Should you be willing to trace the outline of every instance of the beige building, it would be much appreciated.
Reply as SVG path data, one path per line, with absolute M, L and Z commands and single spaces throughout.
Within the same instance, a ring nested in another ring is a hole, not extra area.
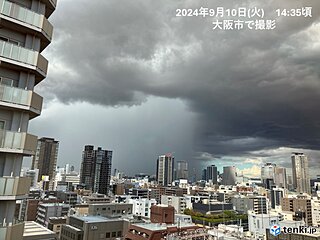
M 22 240 L 24 225 L 19 219 L 15 219 L 14 214 L 16 206 L 16 200 L 24 199 L 29 190 L 30 182 L 27 177 L 20 177 L 22 162 L 24 156 L 31 156 L 35 154 L 37 143 L 37 137 L 28 133 L 29 120 L 41 115 L 43 98 L 34 92 L 34 87 L 42 81 L 47 75 L 48 62 L 41 53 L 51 42 L 52 36 L 53 28 L 48 19 L 55 9 L 57 0 L 0 0 L 0 94 L 0 236 L 1 240 L 7 240 L 11 239 Z
M 309 171 L 309 167 L 308 160 L 307 156 L 302 153 L 293 153 L 291 157 L 292 162 L 292 166 L 293 186 L 297 193 L 306 193 L 310 194 L 311 192 L 310 180 Z
M 52 138 L 47 138 L 43 137 L 38 140 L 37 144 L 37 148 L 35 156 L 33 158 L 32 165 L 32 169 L 39 169 L 38 178 L 38 182 L 42 181 L 42 176 L 49 176 L 49 182 L 53 182 L 55 178 L 55 173 L 57 160 L 59 145 L 59 141 L 57 141 Z
M 294 220 L 302 220 L 307 224 L 305 225 L 311 226 L 313 225 L 312 214 L 312 209 L 311 198 L 307 196 L 303 195 L 300 195 L 292 197 L 282 198 L 281 202 L 281 206 L 283 211 L 288 211 L 293 212 L 295 213 L 293 221 Z

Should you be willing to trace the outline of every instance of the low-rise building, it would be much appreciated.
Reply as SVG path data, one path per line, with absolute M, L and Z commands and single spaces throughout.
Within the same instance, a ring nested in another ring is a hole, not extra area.
M 124 235 L 127 231 L 129 226 L 129 221 L 119 218 L 108 218 L 100 216 L 69 216 L 69 224 L 66 225 L 62 225 L 60 236 L 60 240 L 89 240 L 112 239 L 120 238 L 122 239 Z
M 50 217 L 62 217 L 67 216 L 68 212 L 70 208 L 70 205 L 61 203 L 43 203 L 38 205 L 37 217 L 36 222 L 46 227 L 48 227 Z

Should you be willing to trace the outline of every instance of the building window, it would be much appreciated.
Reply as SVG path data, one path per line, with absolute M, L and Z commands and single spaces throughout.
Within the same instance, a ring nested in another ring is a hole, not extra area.
M 110 232 L 107 232 L 106 234 L 106 238 L 110 238 L 111 236 Z
M 122 232 L 120 231 L 117 232 L 117 237 L 122 237 Z
M 112 237 L 116 237 L 116 232 L 112 232 Z

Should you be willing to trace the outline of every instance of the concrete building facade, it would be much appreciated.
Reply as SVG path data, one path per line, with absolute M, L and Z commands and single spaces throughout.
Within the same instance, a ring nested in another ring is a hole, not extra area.
M 162 155 L 158 157 L 157 162 L 157 169 L 156 171 L 157 183 L 162 186 L 170 186 L 172 183 L 174 179 L 173 180 L 174 170 L 174 157 L 171 155 L 173 154 L 165 154 L 167 155 Z
M 60 142 L 53 139 L 54 138 L 49 138 L 43 137 L 38 140 L 37 144 L 37 148 L 35 156 L 33 158 L 32 165 L 32 169 L 39 169 L 38 178 L 38 182 L 42 180 L 42 176 L 49 176 L 49 182 L 53 182 L 55 178 L 55 173 L 58 155 L 59 143 Z
M 310 194 L 311 192 L 310 182 L 309 169 L 308 159 L 307 156 L 302 153 L 292 153 L 291 159 L 292 161 L 292 167 L 293 185 L 294 189 L 299 193 L 306 193 Z
M 84 185 L 85 189 L 90 190 L 95 193 L 99 193 L 108 195 L 110 187 L 111 172 L 112 158 L 112 151 L 104 150 L 100 147 L 97 148 L 97 150 L 94 150 L 94 146 L 86 145 L 83 152 L 82 158 L 80 178 L 80 183 Z
M 41 52 L 51 43 L 53 28 L 48 19 L 56 7 L 56 0 L 0 0 L 0 36 L 0 233 L 1 239 L 7 240 L 12 239 L 22 240 L 24 224 L 14 217 L 16 201 L 25 197 L 29 190 L 30 182 L 27 177 L 20 177 L 20 173 L 23 159 L 24 156 L 31 156 L 35 154 L 37 143 L 37 137 L 28 133 L 29 121 L 41 114 L 43 98 L 34 92 L 34 87 L 46 77 L 47 73 L 48 61 L 42 56 Z

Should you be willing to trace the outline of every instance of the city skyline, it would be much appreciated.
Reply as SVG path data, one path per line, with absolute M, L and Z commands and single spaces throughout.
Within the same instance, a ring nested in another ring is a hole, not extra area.
M 61 0 L 52 19 L 56 29 L 52 46 L 45 53 L 50 59 L 49 80 L 39 86 L 38 90 L 46 99 L 43 115 L 30 124 L 30 128 L 38 135 L 55 137 L 61 141 L 59 160 L 62 164 L 68 162 L 74 165 L 80 161 L 80 149 L 87 144 L 103 146 L 114 150 L 115 168 L 131 172 L 152 171 L 154 157 L 165 152 L 175 152 L 177 160 L 188 160 L 190 170 L 201 164 L 234 161 L 236 166 L 249 159 L 271 162 L 273 155 L 280 165 L 290 164 L 290 159 L 282 156 L 284 147 L 288 154 L 295 151 L 305 152 L 310 158 L 310 169 L 319 169 L 319 130 L 317 111 L 319 77 L 317 73 L 318 60 L 314 54 L 318 51 L 310 46 L 316 46 L 317 27 L 319 16 L 315 15 L 311 18 L 283 18 L 273 32 L 263 32 L 212 31 L 209 18 L 175 18 L 175 9 L 189 6 L 180 2 L 165 1 L 161 3 L 127 3 L 133 10 L 129 12 L 117 7 L 117 1 L 102 2 L 94 0 L 87 6 L 92 14 L 80 7 L 84 1 L 75 6 L 71 1 Z M 262 8 L 276 10 L 280 6 L 262 2 L 249 1 Z M 303 6 L 306 2 L 283 1 L 284 6 L 291 8 Z M 314 13 L 319 10 L 319 2 L 311 1 Z M 219 2 L 211 0 L 207 7 L 216 7 Z M 192 7 L 199 7 L 204 3 L 193 1 Z M 74 16 L 65 22 L 65 17 L 72 11 Z M 136 163 L 133 167 L 127 168 L 128 160 Z M 90 19 L 79 26 L 78 19 Z M 49 116 L 57 117 L 65 123 L 61 126 L 56 119 Z M 226 1 L 226 7 L 238 1 Z M 108 131 L 107 140 L 101 129 Z M 82 28 L 91 29 L 83 33 Z M 157 18 L 153 13 L 157 8 Z M 100 21 L 107 23 L 101 27 Z M 253 168 L 245 164 L 244 168 Z M 85 128 L 90 123 L 90 129 Z

